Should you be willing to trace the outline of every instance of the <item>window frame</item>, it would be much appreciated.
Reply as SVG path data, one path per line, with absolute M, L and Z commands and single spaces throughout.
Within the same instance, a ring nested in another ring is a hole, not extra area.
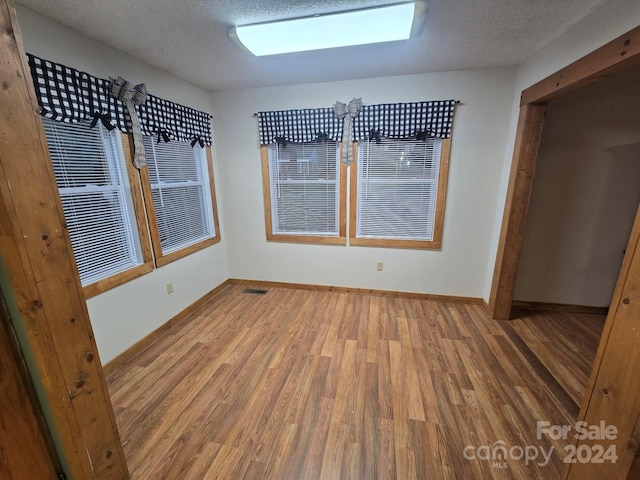
M 162 250 L 157 218 L 154 204 L 151 183 L 147 165 L 139 169 L 139 174 L 142 186 L 143 197 L 143 201 L 147 216 L 152 248 L 156 267 L 158 268 L 215 244 L 221 242 L 221 237 L 219 225 L 212 154 L 210 145 L 204 146 L 208 176 L 208 183 L 210 191 L 213 220 L 213 224 L 215 232 L 214 236 L 172 252 L 164 254 Z M 130 136 L 130 145 L 134 141 Z
M 434 219 L 433 240 L 406 240 L 383 238 L 357 238 L 356 233 L 358 178 L 358 142 L 354 142 L 354 158 L 351 164 L 350 179 L 350 213 L 349 244 L 356 246 L 365 246 L 412 249 L 441 249 L 442 244 L 444 216 L 449 168 L 451 141 L 451 137 L 441 139 L 439 172 L 437 184 L 437 192 Z
M 153 259 L 142 195 L 139 178 L 136 170 L 132 163 L 133 153 L 129 135 L 117 131 L 122 147 L 123 158 L 118 160 L 125 164 L 122 173 L 127 175 L 127 181 L 133 207 L 133 215 L 135 219 L 135 225 L 130 225 L 138 236 L 142 263 L 86 285 L 82 287 L 85 298 L 93 297 L 148 273 L 153 270 Z M 56 177 L 50 162 L 51 174 L 52 178 Z M 76 273 L 78 269 L 74 255 L 73 259 Z M 51 157 L 49 145 L 47 141 L 47 154 Z
M 260 145 L 261 154 L 262 174 L 264 208 L 266 235 L 267 241 L 276 242 L 313 244 L 332 245 L 346 245 L 347 240 L 346 229 L 347 168 L 340 160 L 339 155 L 337 161 L 339 165 L 338 173 L 339 177 L 338 184 L 338 213 L 339 217 L 338 222 L 338 236 L 309 235 L 299 234 L 296 235 L 273 233 L 271 195 L 271 188 L 269 162 L 269 145 Z M 341 147 L 341 142 L 336 142 L 339 152 Z

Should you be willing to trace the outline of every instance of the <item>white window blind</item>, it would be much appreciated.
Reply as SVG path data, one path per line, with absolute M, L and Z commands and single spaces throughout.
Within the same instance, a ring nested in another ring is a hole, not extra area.
M 397 139 L 382 138 L 380 143 L 364 141 L 359 143 L 359 154 L 357 168 L 357 193 L 356 238 L 366 238 L 429 241 L 433 240 L 435 209 L 438 187 L 441 145 L 442 139 L 430 138 L 426 141 L 411 139 Z
M 110 133 L 100 125 L 90 129 L 88 122 L 69 124 L 42 117 L 43 123 L 72 246 L 82 285 L 87 285 L 121 272 L 142 263 L 142 258 L 138 237 L 131 226 L 136 225 L 125 168 L 120 137 L 116 131 Z
M 185 142 L 175 141 L 158 144 L 153 136 L 145 136 L 143 139 L 156 216 L 163 254 L 167 254 L 197 243 L 215 235 L 211 194 L 206 154 L 204 149 Z
M 331 236 L 339 236 L 339 174 L 340 174 L 338 145 L 333 140 L 309 143 L 289 143 L 285 146 L 270 144 L 268 149 L 272 222 L 272 234 Z

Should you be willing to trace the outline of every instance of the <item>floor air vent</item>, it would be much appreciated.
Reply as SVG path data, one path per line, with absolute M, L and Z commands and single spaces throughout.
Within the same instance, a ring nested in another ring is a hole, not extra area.
M 242 292 L 248 294 L 263 295 L 267 293 L 267 290 L 259 289 L 247 288 Z

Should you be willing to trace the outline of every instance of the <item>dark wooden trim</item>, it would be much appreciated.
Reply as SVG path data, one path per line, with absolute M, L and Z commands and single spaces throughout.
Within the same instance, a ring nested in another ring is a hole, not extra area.
M 484 302 L 482 298 L 472 297 L 453 296 L 422 293 L 382 290 L 346 287 L 296 283 L 280 282 L 246 279 L 230 278 L 229 283 L 233 285 L 242 285 L 265 288 L 286 288 L 317 291 L 326 291 L 338 293 L 351 293 L 363 295 L 368 295 L 390 297 L 416 299 L 434 301 L 476 304 L 480 305 Z
M 616 73 L 640 62 L 640 25 L 630 31 L 558 71 L 523 91 L 521 97 L 521 105 L 532 103 L 545 102 L 574 90 L 580 87 Z
M 500 238 L 494 271 L 488 311 L 492 318 L 505 320 L 509 318 L 524 235 L 535 169 L 546 107 L 544 104 L 531 104 L 520 107 L 520 112 L 510 176 L 501 230 Z
M 129 475 L 114 416 L 73 254 L 51 161 L 34 91 L 12 0 L 0 0 L 0 83 L 4 86 L 0 107 L 0 247 L 10 284 L 10 294 L 19 316 L 13 320 L 22 324 L 46 395 L 59 440 L 72 476 L 77 479 L 128 479 Z
M 580 305 L 564 304 L 527 301 L 520 301 L 514 300 L 512 303 L 512 308 L 517 308 L 531 310 L 539 310 L 560 312 L 605 315 L 608 313 L 609 308 L 607 307 L 584 306 Z
M 160 326 L 102 366 L 106 376 L 121 368 L 139 354 L 148 348 L 167 332 L 188 319 L 214 297 L 232 283 L 228 280 L 225 281 L 184 309 Z

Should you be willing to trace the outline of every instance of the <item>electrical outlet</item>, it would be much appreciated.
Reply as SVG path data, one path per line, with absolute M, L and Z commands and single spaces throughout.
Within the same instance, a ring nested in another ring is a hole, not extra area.
M 167 294 L 172 294 L 174 290 L 173 287 L 173 283 L 167 283 L 166 286 Z
M 383 263 L 382 261 L 378 261 L 377 263 L 376 270 L 379 271 L 383 271 Z

